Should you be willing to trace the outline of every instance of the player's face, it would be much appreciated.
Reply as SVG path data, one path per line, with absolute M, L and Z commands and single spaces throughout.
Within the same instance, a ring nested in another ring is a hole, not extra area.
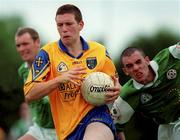
M 58 31 L 60 35 L 62 41 L 64 45 L 70 46 L 71 45 L 78 40 L 79 40 L 80 35 L 80 31 L 82 30 L 84 24 L 83 21 L 81 21 L 78 23 L 75 19 L 75 18 L 74 14 L 68 13 L 61 15 L 57 15 L 56 18 L 56 22 Z
M 38 52 L 40 45 L 40 41 L 38 39 L 35 41 L 32 39 L 29 33 L 24 33 L 24 34 L 20 36 L 16 36 L 15 40 L 16 44 L 16 47 L 17 51 L 20 55 L 24 62 L 25 61 L 29 63 L 32 63 L 35 58 L 35 57 Z
M 148 77 L 150 72 L 149 67 L 149 58 L 147 57 L 143 57 L 140 52 L 136 51 L 134 53 L 129 56 L 126 56 L 122 58 L 122 62 L 124 66 L 123 71 L 128 75 L 138 82 L 144 84 L 148 81 Z

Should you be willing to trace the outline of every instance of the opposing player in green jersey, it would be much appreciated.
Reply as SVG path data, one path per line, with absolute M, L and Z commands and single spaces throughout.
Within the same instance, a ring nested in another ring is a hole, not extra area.
M 180 140 L 180 45 L 177 44 L 164 49 L 157 54 L 151 62 L 143 52 L 143 51 L 137 48 L 128 48 L 124 50 L 121 56 L 121 60 L 122 68 L 125 73 L 132 78 L 122 87 L 120 96 L 116 100 L 111 110 L 112 115 L 115 120 L 117 124 L 117 130 L 122 131 L 124 125 L 128 122 L 133 114 L 138 111 L 142 112 L 146 116 L 153 119 L 157 123 L 159 124 L 158 135 L 158 140 Z M 123 132 L 119 134 L 122 136 Z
M 50 106 L 48 97 L 46 96 L 40 100 L 29 103 L 30 107 L 32 111 L 32 115 L 34 123 L 29 129 L 27 133 L 18 140 L 56 140 L 57 138 L 56 133 L 54 127 L 53 120 L 51 114 Z M 24 62 L 20 67 L 18 71 L 20 76 L 23 80 L 25 82 L 29 72 L 29 70 L 40 48 L 40 41 L 38 33 L 34 29 L 26 27 L 24 28 L 19 28 L 16 33 L 15 38 L 17 52 L 19 53 L 21 57 Z

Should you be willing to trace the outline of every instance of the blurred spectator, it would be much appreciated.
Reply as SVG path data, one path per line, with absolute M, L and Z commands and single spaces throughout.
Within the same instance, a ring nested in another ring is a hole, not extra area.
M 28 129 L 32 124 L 30 112 L 30 110 L 27 103 L 23 102 L 20 107 L 19 112 L 20 118 L 12 127 L 10 131 L 9 138 L 9 140 L 15 140 L 26 133 Z

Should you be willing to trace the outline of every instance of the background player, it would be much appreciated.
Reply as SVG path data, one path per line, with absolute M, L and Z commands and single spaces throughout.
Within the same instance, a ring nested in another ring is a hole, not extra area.
M 29 129 L 27 133 L 18 140 L 56 140 L 57 138 L 56 133 L 55 131 L 52 117 L 49 103 L 49 99 L 47 96 L 37 101 L 32 102 L 29 104 L 32 110 L 32 115 L 34 123 Z M 15 38 L 17 52 L 19 53 L 21 57 L 24 62 L 20 67 L 19 70 L 19 74 L 20 76 L 23 80 L 25 82 L 27 78 L 29 70 L 30 69 L 35 58 L 40 48 L 40 39 L 38 33 L 34 29 L 27 27 L 23 27 L 25 28 L 19 28 L 16 33 Z

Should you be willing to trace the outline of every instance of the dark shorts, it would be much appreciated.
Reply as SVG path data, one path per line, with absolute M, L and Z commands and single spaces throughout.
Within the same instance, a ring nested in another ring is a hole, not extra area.
M 100 122 L 105 124 L 110 128 L 114 135 L 115 138 L 116 136 L 116 131 L 115 126 L 111 117 L 109 113 L 109 110 L 107 106 L 105 105 L 97 107 L 96 107 L 91 110 L 81 121 L 74 131 L 67 137 L 67 140 L 83 140 L 83 138 L 87 125 L 93 122 Z M 115 140 L 117 140 L 116 137 Z

